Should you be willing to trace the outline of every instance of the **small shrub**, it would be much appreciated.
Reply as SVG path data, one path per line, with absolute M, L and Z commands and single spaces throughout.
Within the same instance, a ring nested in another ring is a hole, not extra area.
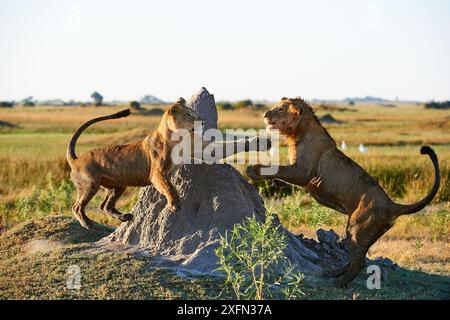
M 25 221 L 33 218 L 46 216 L 53 213 L 56 214 L 63 214 L 71 209 L 74 194 L 75 190 L 73 184 L 68 180 L 63 180 L 59 183 L 55 183 L 50 174 L 48 177 L 48 184 L 46 188 L 39 188 L 34 190 L 31 196 L 18 199 L 14 204 L 14 208 L 17 213 L 19 221 Z
M 230 233 L 221 238 L 220 246 L 216 250 L 220 265 L 218 269 L 226 274 L 225 288 L 231 287 L 232 291 L 237 299 L 253 299 L 260 300 L 269 298 L 283 298 L 288 299 L 299 298 L 303 293 L 300 286 L 304 276 L 295 270 L 284 255 L 286 244 L 285 236 L 273 224 L 273 214 L 268 214 L 264 223 L 258 222 L 254 216 L 242 224 L 235 225 Z

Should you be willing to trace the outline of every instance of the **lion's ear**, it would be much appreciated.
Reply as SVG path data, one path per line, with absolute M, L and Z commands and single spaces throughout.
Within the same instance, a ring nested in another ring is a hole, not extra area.
M 293 104 L 290 104 L 289 107 L 288 111 L 298 116 L 301 115 L 302 112 L 301 108 Z
M 180 97 L 177 101 L 176 104 L 183 106 L 186 106 L 186 102 L 184 98 Z
M 172 106 L 168 109 L 168 115 L 171 116 L 175 115 L 177 113 L 178 105 L 176 104 Z

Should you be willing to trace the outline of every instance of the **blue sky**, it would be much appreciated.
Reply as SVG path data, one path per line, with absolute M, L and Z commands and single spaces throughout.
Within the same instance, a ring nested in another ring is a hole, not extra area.
M 129 1 L 0 0 L 0 99 L 20 99 L 30 95 L 38 99 L 56 98 L 88 100 L 91 92 L 96 89 L 108 99 L 137 99 L 145 94 L 153 94 L 164 99 L 173 100 L 180 96 L 188 97 L 203 85 L 216 95 L 216 100 L 234 100 L 247 98 L 276 100 L 283 96 L 302 96 L 308 98 L 340 99 L 345 97 L 370 95 L 391 98 L 422 100 L 450 100 L 450 1 L 442 0 L 365 1 L 361 0 L 325 1 L 260 1 L 229 0 L 225 1 L 199 0 Z

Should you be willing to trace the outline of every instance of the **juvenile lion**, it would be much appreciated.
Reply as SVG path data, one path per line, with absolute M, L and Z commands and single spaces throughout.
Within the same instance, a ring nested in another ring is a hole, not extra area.
M 272 109 L 264 114 L 264 120 L 267 125 L 268 129 L 278 129 L 282 135 L 286 136 L 289 149 L 290 165 L 280 166 L 277 174 L 271 175 L 261 175 L 261 165 L 247 167 L 247 175 L 251 178 L 256 180 L 260 179 L 275 178 L 303 187 L 321 204 L 348 215 L 347 232 L 347 238 L 350 248 L 350 263 L 342 268 L 326 272 L 325 276 L 336 277 L 334 284 L 339 287 L 343 286 L 355 278 L 364 267 L 366 254 L 368 250 L 386 231 L 390 229 L 398 216 L 418 212 L 431 202 L 437 193 L 440 185 L 440 171 L 437 157 L 433 149 L 424 145 L 419 152 L 429 155 L 434 165 L 435 177 L 434 184 L 429 194 L 421 200 L 411 205 L 398 204 L 392 201 L 375 179 L 357 164 L 338 149 L 333 139 L 321 125 L 310 106 L 303 100 L 299 98 L 294 99 L 282 98 L 280 102 Z
M 180 200 L 175 188 L 170 181 L 169 176 L 175 167 L 172 162 L 171 157 L 172 149 L 179 141 L 171 141 L 171 134 L 178 129 L 185 129 L 194 132 L 194 121 L 200 121 L 199 117 L 190 109 L 186 107 L 184 99 L 181 98 L 165 112 L 156 131 L 149 135 L 143 140 L 128 144 L 95 149 L 79 157 L 75 154 L 75 145 L 82 132 L 91 125 L 101 121 L 126 117 L 130 114 L 130 110 L 126 109 L 112 115 L 95 118 L 82 125 L 73 135 L 67 149 L 67 159 L 72 171 L 71 178 L 77 190 L 77 200 L 72 209 L 73 213 L 82 226 L 89 229 L 92 225 L 92 221 L 85 215 L 85 207 L 100 188 L 106 189 L 107 194 L 100 207 L 103 212 L 124 222 L 132 220 L 133 216 L 129 214 L 123 214 L 115 208 L 116 203 L 128 186 L 145 186 L 153 184 L 157 190 L 166 197 L 168 206 L 173 210 L 178 210 L 180 206 Z M 249 151 L 250 140 L 243 139 L 235 142 L 244 144 L 242 150 Z M 208 142 L 203 142 L 203 146 L 207 146 Z M 225 150 L 227 143 L 222 143 Z M 255 141 L 259 144 L 259 140 Z

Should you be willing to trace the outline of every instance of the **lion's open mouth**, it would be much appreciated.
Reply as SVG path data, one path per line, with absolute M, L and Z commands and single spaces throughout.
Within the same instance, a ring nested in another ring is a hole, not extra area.
M 264 118 L 264 121 L 266 125 L 273 125 L 276 124 L 272 121 L 270 120 L 272 119 Z
M 266 125 L 266 129 L 268 130 L 277 128 L 276 127 L 276 122 L 269 120 L 271 119 L 264 118 L 264 121 Z

